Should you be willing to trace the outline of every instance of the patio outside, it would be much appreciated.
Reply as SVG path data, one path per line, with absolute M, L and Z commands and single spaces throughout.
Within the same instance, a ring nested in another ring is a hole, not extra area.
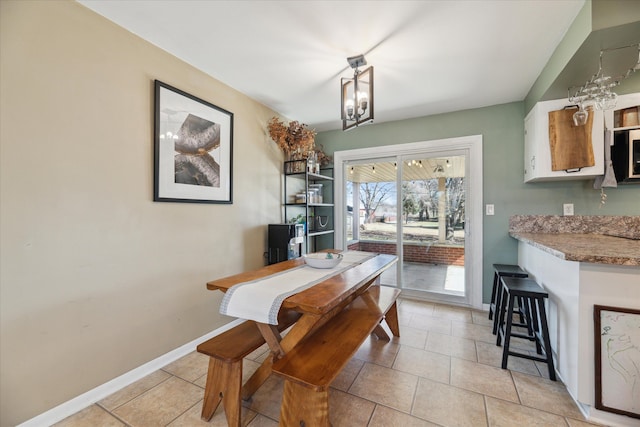
M 451 295 L 464 296 L 465 287 L 464 254 L 464 228 L 456 227 L 445 242 L 438 242 L 438 221 L 421 221 L 409 219 L 408 223 L 403 225 L 404 262 L 403 267 L 403 289 L 420 290 Z M 396 222 L 376 222 L 366 224 L 360 228 L 360 241 L 349 248 L 396 254 Z M 396 270 L 392 269 L 384 273 L 381 277 L 382 284 L 397 287 L 397 279 Z M 443 256 L 443 253 L 454 253 L 454 258 Z
M 382 283 L 408 290 L 419 290 L 465 297 L 465 275 L 464 266 L 466 185 L 465 178 L 465 157 L 456 155 L 445 157 L 419 157 L 403 160 L 402 181 L 396 185 L 398 161 L 388 160 L 348 166 L 346 196 L 347 213 L 346 222 L 347 240 L 352 242 L 350 249 L 398 255 L 397 232 L 400 225 L 402 232 L 402 274 L 402 283 L 398 285 L 396 267 L 382 274 Z

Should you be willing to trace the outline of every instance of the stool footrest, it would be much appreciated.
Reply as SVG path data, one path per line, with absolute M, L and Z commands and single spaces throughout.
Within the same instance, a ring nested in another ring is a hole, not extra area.
M 547 358 L 546 354 L 545 354 L 541 356 L 537 355 L 533 355 L 522 353 L 512 351 L 508 351 L 508 355 L 527 359 L 535 361 L 545 362 L 546 363 L 547 362 Z
M 511 337 L 515 337 L 529 340 L 530 341 L 534 341 L 537 339 L 536 336 L 529 335 L 527 334 L 523 334 L 515 332 L 511 332 Z M 511 326 L 515 326 L 517 325 L 513 325 Z M 523 326 L 526 327 L 526 325 Z
M 528 324 L 526 323 L 512 323 L 512 327 L 517 327 L 528 328 Z

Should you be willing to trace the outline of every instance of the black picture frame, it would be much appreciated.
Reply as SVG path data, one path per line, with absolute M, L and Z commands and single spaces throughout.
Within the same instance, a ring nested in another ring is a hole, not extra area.
M 161 202 L 206 203 L 232 204 L 233 162 L 233 113 L 155 79 L 154 168 L 154 201 Z
M 640 344 L 640 310 L 628 308 L 594 305 L 594 339 L 595 361 L 595 408 L 601 410 L 636 418 L 640 418 Z

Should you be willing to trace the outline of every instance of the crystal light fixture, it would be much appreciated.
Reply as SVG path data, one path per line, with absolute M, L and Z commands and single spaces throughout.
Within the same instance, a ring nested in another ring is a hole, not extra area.
M 373 67 L 371 66 L 361 71 L 358 68 L 367 64 L 363 54 L 353 57 L 347 58 L 348 63 L 354 70 L 354 74 L 353 78 L 341 78 L 341 116 L 343 124 L 343 130 L 347 130 L 373 121 Z
M 573 116 L 574 126 L 581 126 L 587 123 L 588 114 L 588 109 L 606 110 L 615 108 L 617 100 L 617 94 L 612 90 L 617 86 L 626 78 L 640 69 L 640 44 L 600 50 L 598 71 L 583 86 L 573 86 L 568 89 L 568 98 L 570 102 L 578 105 L 578 109 Z M 614 78 L 603 73 L 602 67 L 603 57 L 604 53 L 615 50 L 629 48 L 632 47 L 637 47 L 639 56 L 637 63 L 627 71 L 624 75 Z

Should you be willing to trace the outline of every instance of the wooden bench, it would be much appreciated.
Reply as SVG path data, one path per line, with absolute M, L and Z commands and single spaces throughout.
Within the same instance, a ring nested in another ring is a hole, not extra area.
M 203 420 L 209 422 L 218 406 L 222 402 L 228 426 L 233 427 L 239 427 L 241 418 L 242 361 L 244 357 L 264 344 L 265 340 L 254 321 L 246 321 L 198 345 L 197 351 L 210 357 L 201 416 Z M 291 311 L 286 311 L 279 318 L 278 330 L 282 332 L 296 322 L 301 314 Z
M 311 335 L 305 338 L 282 358 L 274 362 L 272 371 L 285 379 L 280 419 L 280 425 L 289 426 L 329 426 L 329 386 L 341 371 L 369 335 L 373 332 L 380 336 L 379 332 L 384 330 L 379 325 L 386 315 L 387 323 L 395 336 L 399 336 L 396 301 L 400 291 L 394 288 L 377 286 L 372 286 L 369 290 L 352 302 Z

